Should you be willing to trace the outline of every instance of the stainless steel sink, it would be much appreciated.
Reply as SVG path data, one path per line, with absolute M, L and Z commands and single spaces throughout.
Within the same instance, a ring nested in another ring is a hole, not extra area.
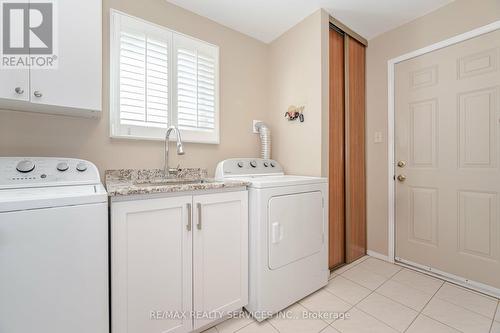
M 202 179 L 193 180 L 177 179 L 160 179 L 158 180 L 151 181 L 145 182 L 135 182 L 134 184 L 137 186 L 168 186 L 177 185 L 196 184 L 203 184 L 211 182 L 210 180 Z

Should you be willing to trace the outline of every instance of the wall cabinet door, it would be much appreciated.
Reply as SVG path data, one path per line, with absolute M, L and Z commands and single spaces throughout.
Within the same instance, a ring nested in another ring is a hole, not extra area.
M 54 28 L 57 42 L 55 51 L 58 58 L 58 69 L 30 69 L 30 81 L 31 85 L 30 94 L 32 103 L 90 110 L 101 110 L 101 85 L 102 77 L 101 70 L 102 54 L 101 50 L 102 46 L 102 14 L 101 16 L 102 6 L 101 0 L 65 0 L 56 2 L 57 23 Z
M 25 101 L 29 101 L 30 94 L 29 77 L 29 69 L 2 69 L 0 75 L 0 98 L 5 99 L 12 100 Z
M 236 310 L 247 304 L 248 299 L 248 191 L 212 194 L 193 196 L 194 223 L 193 230 L 193 267 L 194 309 L 195 313 L 205 313 L 213 311 L 228 312 Z M 208 324 L 212 319 L 194 319 L 194 330 Z
M 192 196 L 118 202 L 111 204 L 112 292 L 112 333 L 176 333 L 192 331 L 192 321 L 189 314 L 192 309 L 192 241 L 190 227 Z M 179 315 L 170 319 L 165 317 L 169 313 Z M 181 316 L 185 313 L 186 317 Z

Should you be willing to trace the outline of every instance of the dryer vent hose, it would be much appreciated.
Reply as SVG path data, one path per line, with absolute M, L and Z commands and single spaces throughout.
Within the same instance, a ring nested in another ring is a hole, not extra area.
M 270 159 L 271 157 L 271 132 L 269 128 L 266 124 L 262 122 L 257 122 L 255 126 L 260 136 L 261 144 L 261 158 L 266 159 Z

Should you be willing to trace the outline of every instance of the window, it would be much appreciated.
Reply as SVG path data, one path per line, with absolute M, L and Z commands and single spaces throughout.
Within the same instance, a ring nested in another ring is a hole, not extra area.
M 111 14 L 111 34 L 110 111 L 110 127 L 111 137 L 140 139 L 163 140 L 168 126 L 175 125 L 180 129 L 183 141 L 190 142 L 219 143 L 219 79 L 218 62 L 219 50 L 217 46 L 184 35 L 113 10 Z

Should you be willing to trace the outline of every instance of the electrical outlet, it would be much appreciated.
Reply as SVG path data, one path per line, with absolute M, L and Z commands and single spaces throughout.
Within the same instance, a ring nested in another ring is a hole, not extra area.
M 260 122 L 263 122 L 260 120 L 253 120 L 252 129 L 253 133 L 258 134 L 258 131 L 255 125 Z

